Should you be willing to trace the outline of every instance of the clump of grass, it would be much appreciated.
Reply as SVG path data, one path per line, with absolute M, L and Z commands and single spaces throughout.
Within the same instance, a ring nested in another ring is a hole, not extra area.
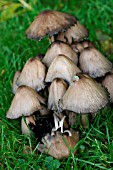
M 14 17 L 7 21 L 2 22 L 0 25 L 1 38 L 0 41 L 1 48 L 0 49 L 0 111 L 0 127 L 1 139 L 0 143 L 1 147 L 1 157 L 0 155 L 1 163 L 1 169 L 34 169 L 74 169 L 80 169 L 89 170 L 94 169 L 98 170 L 103 169 L 108 170 L 112 170 L 113 162 L 113 108 L 109 105 L 106 109 L 102 109 L 98 114 L 95 119 L 86 130 L 79 126 L 80 136 L 80 140 L 77 145 L 78 149 L 77 155 L 70 154 L 69 158 L 61 161 L 56 160 L 51 157 L 37 152 L 38 143 L 34 137 L 28 137 L 24 135 L 21 135 L 20 123 L 20 119 L 16 120 L 10 120 L 5 117 L 7 111 L 10 105 L 13 95 L 11 89 L 11 85 L 13 77 L 15 71 L 22 69 L 23 66 L 28 58 L 33 57 L 41 53 L 45 53 L 48 47 L 48 41 L 49 40 L 45 39 L 40 42 L 31 40 L 27 40 L 24 34 L 26 29 L 37 14 L 46 9 L 53 9 L 65 12 L 70 13 L 77 17 L 83 24 L 87 26 L 90 31 L 90 38 L 96 45 L 96 47 L 103 51 L 98 45 L 98 40 L 96 35 L 96 31 L 100 30 L 112 38 L 113 38 L 112 30 L 113 30 L 112 20 L 113 18 L 113 4 L 112 0 L 106 1 L 108 0 L 84 1 L 76 2 L 73 0 L 68 1 L 64 0 L 45 3 L 47 2 L 44 0 L 40 1 L 29 1 L 29 4 L 32 6 L 33 10 L 18 16 Z M 108 56 L 112 62 L 113 60 L 113 56 Z

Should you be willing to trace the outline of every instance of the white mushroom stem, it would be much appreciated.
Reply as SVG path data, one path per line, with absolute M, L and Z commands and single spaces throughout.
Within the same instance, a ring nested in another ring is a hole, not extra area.
M 71 132 L 68 130 L 63 131 L 63 127 L 64 121 L 66 117 L 67 116 L 62 116 L 64 117 L 60 120 L 56 112 L 55 114 L 54 112 L 53 117 L 54 115 L 54 120 L 55 126 L 52 130 L 51 136 L 52 135 L 53 136 L 55 131 L 57 131 L 59 127 L 60 129 L 61 127 L 61 133 L 65 133 L 65 132 L 69 133 L 69 136 L 72 136 Z

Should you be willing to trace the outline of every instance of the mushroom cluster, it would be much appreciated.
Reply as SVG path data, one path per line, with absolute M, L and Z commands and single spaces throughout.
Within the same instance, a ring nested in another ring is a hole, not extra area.
M 25 33 L 28 38 L 36 39 L 40 40 L 47 35 L 49 35 L 50 46 L 43 58 L 40 54 L 34 58 L 29 58 L 21 71 L 17 71 L 14 76 L 12 90 L 14 94 L 14 98 L 8 111 L 6 117 L 10 119 L 16 119 L 22 116 L 21 125 L 22 133 L 29 135 L 33 132 L 40 143 L 38 149 L 39 151 L 50 155 L 58 159 L 67 158 L 70 153 L 76 154 L 76 148 L 75 146 L 79 140 L 79 133 L 75 127 L 77 120 L 77 116 L 80 115 L 80 123 L 83 127 L 87 127 L 89 122 L 88 118 L 90 114 L 93 118 L 101 108 L 105 107 L 109 101 L 109 95 L 110 97 L 110 102 L 113 103 L 113 78 L 112 63 L 95 48 L 93 43 L 87 39 L 88 37 L 88 31 L 76 18 L 71 15 L 51 10 L 46 10 L 37 16 Z M 101 78 L 99 82 L 97 78 Z

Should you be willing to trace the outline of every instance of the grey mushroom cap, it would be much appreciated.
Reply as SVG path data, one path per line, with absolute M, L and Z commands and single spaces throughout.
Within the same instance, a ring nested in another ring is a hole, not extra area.
M 84 49 L 84 48 L 81 43 L 76 42 L 71 45 L 71 46 L 74 51 L 78 53 L 81 53 Z
M 100 85 L 102 84 L 97 83 L 95 80 L 87 75 L 81 74 L 76 75 L 78 76 L 74 76 L 73 80 L 66 92 L 62 99 L 61 99 L 59 103 L 59 107 L 63 110 L 67 110 L 72 111 L 76 113 L 82 114 L 87 113 L 93 113 L 97 112 L 97 111 L 105 106 L 108 102 L 108 94 L 105 88 Z
M 25 85 L 30 87 L 37 91 L 42 90 L 40 89 L 44 89 L 45 85 L 44 82 L 46 74 L 46 68 L 39 59 L 40 58 L 37 57 L 33 58 L 29 58 L 25 65 L 24 66 L 21 73 L 19 78 L 18 78 L 17 82 L 16 82 L 18 86 Z
M 65 80 L 60 79 L 57 79 L 53 80 L 53 81 L 50 86 L 49 91 L 48 104 L 48 108 L 52 110 L 56 110 L 57 111 L 59 109 L 58 105 L 58 101 L 62 98 L 66 91 L 68 86 L 67 85 L 64 81 Z
M 45 99 L 44 99 L 37 93 L 36 92 L 36 91 L 29 87 L 25 86 L 20 86 L 17 90 L 15 95 L 13 99 L 10 107 L 6 115 L 7 118 L 14 119 L 21 117 L 22 115 L 27 116 L 29 116 L 33 114 L 33 112 L 37 111 L 38 110 L 42 109 L 41 103 L 44 104 L 45 104 Z
M 73 64 L 75 63 L 67 57 L 63 55 L 60 55 L 56 57 L 51 64 L 48 70 L 45 81 L 47 82 L 51 82 L 56 78 L 60 78 L 65 80 L 69 83 L 71 83 L 72 77 L 78 73 L 82 72 L 81 71 L 76 65 L 77 64 Z
M 38 15 L 35 19 L 31 24 L 29 28 L 27 29 L 25 33 L 27 36 L 29 38 L 41 40 L 43 38 L 47 35 L 50 35 L 51 36 L 60 32 L 63 31 L 67 30 L 70 26 L 72 26 L 77 22 L 76 18 L 68 14 L 63 13 L 53 10 L 46 10 L 44 11 Z
M 59 33 L 57 37 L 56 36 L 56 40 L 58 40 L 66 42 L 69 44 L 72 44 L 74 42 L 79 42 L 83 40 L 83 39 L 88 37 L 88 31 L 78 20 L 77 23 L 66 31 L 66 32 Z
M 68 57 L 76 64 L 78 63 L 78 54 L 75 52 L 73 50 L 68 44 L 61 42 L 56 42 L 52 43 L 50 47 L 47 51 L 45 55 L 45 56 L 42 61 L 43 61 L 44 65 L 45 64 L 48 68 L 54 59 L 55 58 L 60 54 L 64 55 Z
M 18 89 L 18 87 L 16 83 L 16 82 L 18 79 L 21 73 L 20 71 L 16 71 L 14 75 L 12 87 L 12 91 L 14 95 L 15 94 L 17 89 Z
M 112 67 L 112 63 L 105 57 L 96 49 L 91 47 L 87 48 L 85 48 L 81 53 L 79 59 L 80 68 L 83 72 L 84 73 L 89 75 L 94 78 L 101 77 L 105 75 L 106 73 L 111 71 Z
M 94 47 L 94 45 L 91 41 L 87 40 L 84 40 L 80 42 L 75 42 L 71 44 L 71 45 L 72 48 L 75 52 L 80 53 L 86 48 L 90 47 Z
M 108 91 L 110 95 L 110 102 L 113 103 L 113 73 L 109 73 L 107 74 L 106 74 L 104 79 L 102 81 L 102 85 L 107 88 Z

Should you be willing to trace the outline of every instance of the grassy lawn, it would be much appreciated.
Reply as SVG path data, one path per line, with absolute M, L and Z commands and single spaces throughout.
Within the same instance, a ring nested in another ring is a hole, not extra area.
M 38 54 L 44 54 L 49 46 L 48 39 L 46 38 L 39 42 L 37 41 L 29 40 L 25 37 L 24 33 L 27 28 L 36 15 L 40 13 L 42 10 L 49 9 L 53 9 L 69 13 L 77 17 L 90 31 L 89 38 L 95 43 L 96 47 L 103 53 L 113 62 L 113 0 L 81 0 L 78 2 L 74 0 L 56 0 L 52 1 L 40 0 L 30 0 L 29 3 L 32 7 L 32 11 L 27 11 L 21 14 L 4 21 L 0 23 L 0 135 L 1 133 L 0 142 L 1 147 L 0 154 L 0 169 L 6 169 L 11 170 L 18 169 L 27 170 L 25 169 L 34 170 L 52 170 L 59 169 L 66 170 L 70 169 L 79 170 L 94 170 L 94 169 L 98 170 L 103 169 L 108 170 L 112 170 L 113 164 L 113 108 L 109 104 L 107 108 L 101 110 L 98 114 L 93 122 L 89 126 L 87 129 L 85 129 L 78 125 L 77 128 L 80 132 L 80 140 L 78 144 L 78 151 L 75 157 L 71 154 L 68 159 L 65 159 L 61 161 L 53 159 L 52 157 L 43 154 L 39 154 L 37 151 L 38 144 L 35 138 L 31 136 L 31 138 L 21 134 L 20 119 L 10 120 L 5 117 L 6 113 L 10 106 L 13 96 L 11 88 L 13 76 L 16 70 L 20 70 L 23 66 L 28 58 L 34 57 Z

